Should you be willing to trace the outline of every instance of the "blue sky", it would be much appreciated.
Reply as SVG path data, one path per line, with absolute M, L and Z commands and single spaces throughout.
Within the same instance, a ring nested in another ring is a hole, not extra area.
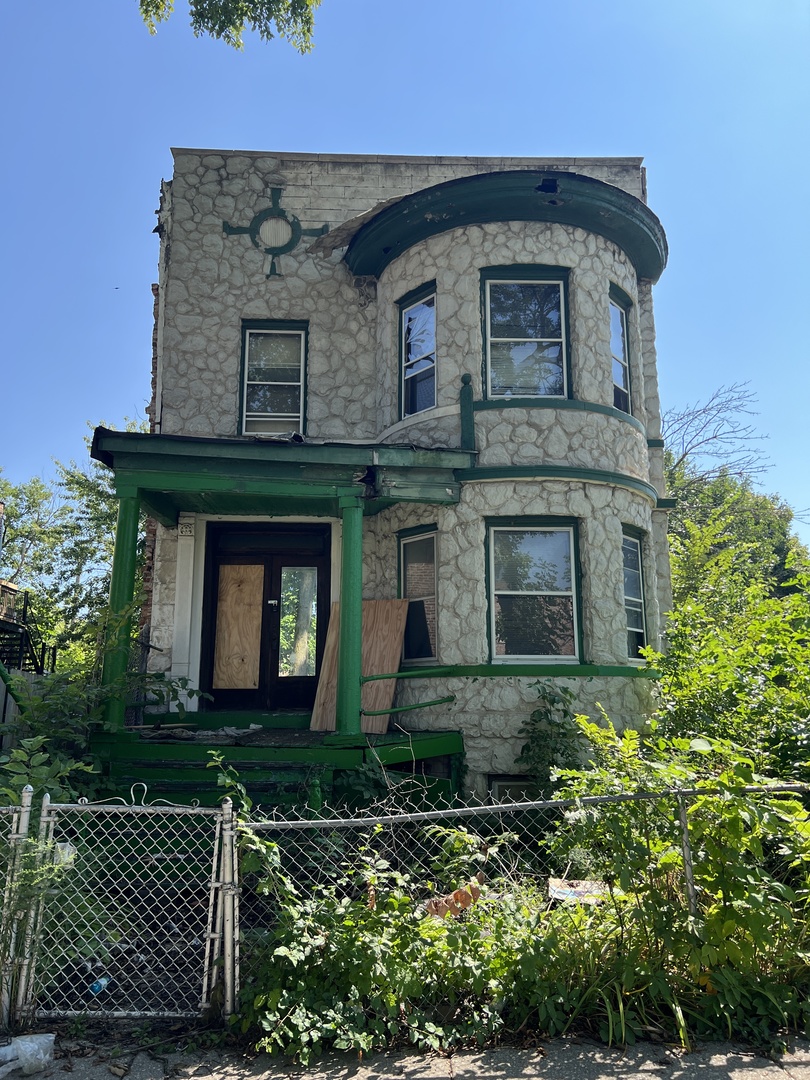
M 3 410 L 0 425 L 0 464 L 11 481 L 52 474 L 52 458 L 82 458 L 86 420 L 121 425 L 125 416 L 142 416 L 149 390 L 152 282 L 156 279 L 157 239 L 152 233 L 160 179 L 171 174 L 170 146 L 360 153 L 572 156 L 643 155 L 648 169 L 649 202 L 669 233 L 670 263 L 656 290 L 659 370 L 663 406 L 678 409 L 724 384 L 748 381 L 758 400 L 757 424 L 773 466 L 763 479 L 764 490 L 778 492 L 799 512 L 810 507 L 806 420 L 810 390 L 807 321 L 810 294 L 808 184 L 810 169 L 810 7 L 805 0 L 670 0 L 567 0 L 561 5 L 542 0 L 382 0 L 323 0 L 316 22 L 316 50 L 302 57 L 284 43 L 248 39 L 244 53 L 190 34 L 185 1 L 152 38 L 138 17 L 137 0 L 44 0 L 39 5 L 15 4 L 6 13 L 0 89 L 5 106 L 1 186 L 5 247 L 2 263 Z M 798 525 L 801 536 L 810 543 L 810 525 Z

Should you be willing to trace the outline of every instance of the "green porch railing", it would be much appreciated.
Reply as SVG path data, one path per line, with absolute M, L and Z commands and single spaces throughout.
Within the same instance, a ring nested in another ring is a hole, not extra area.
M 361 709 L 361 714 L 367 716 L 379 716 L 410 711 L 431 706 L 455 702 L 456 696 L 452 694 L 444 697 L 428 701 L 380 710 L 369 710 Z

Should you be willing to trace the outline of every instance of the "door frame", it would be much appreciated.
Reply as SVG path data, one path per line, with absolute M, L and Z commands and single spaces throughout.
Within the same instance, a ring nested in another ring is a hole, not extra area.
M 272 551 L 272 536 L 299 532 L 324 538 L 324 552 L 311 558 L 325 561 L 329 580 L 319 588 L 319 600 L 324 610 L 318 621 L 317 670 L 315 680 L 321 664 L 332 600 L 339 585 L 335 572 L 336 556 L 339 561 L 340 552 L 335 550 L 335 522 L 329 519 L 227 519 L 205 518 L 203 549 L 195 554 L 195 578 L 198 584 L 200 626 L 198 634 L 191 638 L 198 643 L 197 665 L 198 677 L 196 684 L 207 693 L 216 693 L 212 690 L 218 586 L 218 568 L 221 556 L 225 561 L 265 563 L 267 568 L 274 559 L 286 565 L 306 565 L 307 553 L 289 552 L 289 563 L 284 562 L 284 551 Z M 230 696 L 221 704 L 201 698 L 199 708 L 206 711 L 245 710 L 267 711 L 306 708 L 306 704 L 269 705 L 261 699 L 263 690 L 269 691 L 260 672 L 260 685 L 255 694 L 255 704 L 246 700 L 251 691 L 245 691 L 244 704 L 229 700 L 232 693 L 239 695 L 242 691 L 223 691 Z M 267 537 L 266 551 L 258 548 L 252 553 L 247 549 L 240 551 L 238 543 L 231 552 L 222 552 L 216 537 L 239 532 Z M 266 655 L 268 647 L 268 622 L 263 614 L 261 638 L 261 649 Z M 291 681 L 287 688 L 293 697 L 296 688 Z M 271 583 L 265 579 L 263 600 Z

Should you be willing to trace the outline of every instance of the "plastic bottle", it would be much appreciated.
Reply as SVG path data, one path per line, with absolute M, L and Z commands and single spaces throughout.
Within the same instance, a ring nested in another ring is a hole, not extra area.
M 89 988 L 90 992 L 95 995 L 98 995 L 108 987 L 111 981 L 110 977 L 106 976 L 102 976 L 94 981 Z

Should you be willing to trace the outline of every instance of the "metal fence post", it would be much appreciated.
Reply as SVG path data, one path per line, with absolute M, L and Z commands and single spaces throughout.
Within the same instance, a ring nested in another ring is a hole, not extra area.
M 677 797 L 678 812 L 681 829 L 681 840 L 684 864 L 684 873 L 689 912 L 692 917 L 697 916 L 697 901 L 693 869 L 692 854 L 689 836 L 686 802 L 682 795 Z
M 17 944 L 19 913 L 15 910 L 16 906 L 15 896 L 22 859 L 22 849 L 27 840 L 30 821 L 33 787 L 26 784 L 21 794 L 21 805 L 13 819 L 9 842 L 7 874 L 2 909 L 5 926 L 0 932 L 7 935 L 7 943 L 5 959 L 5 968 L 0 974 L 0 1026 L 9 1026 L 11 1019 L 11 1003 L 13 992 L 15 959 Z
M 235 837 L 235 820 L 232 800 L 228 797 L 222 801 L 223 820 L 222 839 L 222 873 L 221 877 L 223 896 L 223 942 L 222 946 L 224 997 L 223 1010 L 226 1020 L 235 1012 L 235 992 L 237 977 L 235 966 L 235 958 L 238 954 L 237 946 L 238 924 L 235 917 L 236 913 L 235 892 L 236 888 Z
M 42 895 L 37 902 L 32 902 L 26 918 L 23 939 L 23 953 L 16 996 L 16 1019 L 22 1017 L 29 1007 L 33 993 L 33 973 L 35 968 L 38 939 L 45 899 Z M 50 806 L 51 801 L 49 793 L 44 793 L 40 813 L 39 844 L 35 858 L 35 867 L 41 868 L 46 847 L 52 838 L 55 822 L 55 818 Z

